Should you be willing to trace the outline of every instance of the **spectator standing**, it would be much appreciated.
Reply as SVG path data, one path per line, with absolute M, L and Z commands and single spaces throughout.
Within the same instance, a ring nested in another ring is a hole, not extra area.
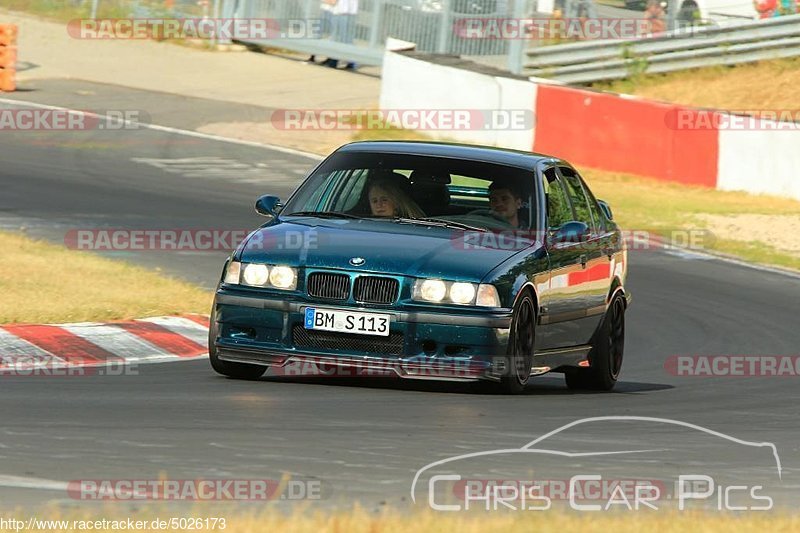
M 334 39 L 345 44 L 352 44 L 355 30 L 355 20 L 358 10 L 358 0 L 337 0 L 333 7 L 332 12 L 335 22 L 336 29 Z
M 644 15 L 644 17 L 648 24 L 650 34 L 659 34 L 664 32 L 666 27 L 665 20 L 665 13 L 664 8 L 659 0 L 648 0 L 647 6 Z
M 358 0 L 337 0 L 333 7 L 332 12 L 334 23 L 334 40 L 347 44 L 352 44 L 354 39 L 356 16 L 358 12 Z M 356 64 L 351 61 L 346 64 L 346 69 L 356 69 Z
M 337 3 L 337 0 L 322 0 L 320 7 L 320 32 L 319 39 L 323 38 L 330 37 L 332 33 L 333 14 L 332 13 L 334 5 Z M 309 62 L 315 62 L 315 55 L 313 54 L 309 57 Z
M 759 14 L 759 18 L 762 19 L 774 17 L 778 11 L 778 4 L 777 0 L 754 0 L 755 9 Z

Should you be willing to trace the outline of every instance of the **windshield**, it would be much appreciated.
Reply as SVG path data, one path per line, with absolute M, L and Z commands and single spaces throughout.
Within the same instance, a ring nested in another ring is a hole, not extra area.
M 360 153 L 340 153 L 331 157 L 316 170 L 289 201 L 282 212 L 282 216 L 334 216 L 397 220 L 423 220 L 488 229 L 531 229 L 535 208 L 532 171 L 495 164 L 436 157 L 399 154 Z

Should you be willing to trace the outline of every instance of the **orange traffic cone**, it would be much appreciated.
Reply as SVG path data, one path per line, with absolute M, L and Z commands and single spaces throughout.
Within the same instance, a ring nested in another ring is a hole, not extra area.
M 15 91 L 16 87 L 15 76 L 15 70 L 12 68 L 4 68 L 0 70 L 0 92 L 11 92 Z
M 17 26 L 13 24 L 0 24 L 0 46 L 4 45 L 7 46 L 15 45 L 17 40 Z
M 16 62 L 17 50 L 15 46 L 0 46 L 0 68 L 13 68 Z

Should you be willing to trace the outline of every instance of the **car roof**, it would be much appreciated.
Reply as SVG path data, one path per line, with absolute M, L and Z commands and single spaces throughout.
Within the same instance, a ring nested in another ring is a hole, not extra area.
M 345 145 L 338 149 L 336 153 L 389 153 L 447 157 L 491 163 L 528 169 L 534 169 L 537 163 L 544 161 L 562 163 L 560 159 L 550 156 L 531 152 L 486 146 L 442 142 L 420 141 L 361 141 Z

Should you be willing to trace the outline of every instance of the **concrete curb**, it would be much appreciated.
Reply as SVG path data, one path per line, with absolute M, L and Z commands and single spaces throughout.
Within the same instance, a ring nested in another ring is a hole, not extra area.
M 93 322 L 61 324 L 14 324 L 0 326 L 0 375 L 32 374 L 38 369 L 45 370 L 77 367 L 120 366 L 133 364 L 198 359 L 207 355 L 208 316 L 199 315 L 183 315 L 179 316 L 164 316 L 133 320 L 103 323 Z

